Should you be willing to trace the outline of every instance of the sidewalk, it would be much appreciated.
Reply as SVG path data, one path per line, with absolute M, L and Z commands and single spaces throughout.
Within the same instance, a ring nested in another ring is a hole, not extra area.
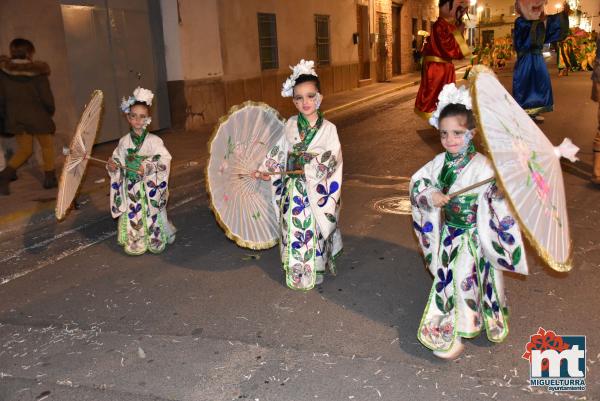
M 13 226 L 32 222 L 33 217 L 40 221 L 47 221 L 54 212 L 57 189 L 48 190 L 42 189 L 42 173 L 40 168 L 35 168 L 26 164 L 17 171 L 18 180 L 10 184 L 11 195 L 0 197 L 0 234 L 7 225 Z M 182 171 L 189 172 L 189 167 L 202 170 L 208 157 L 207 143 L 214 128 L 214 124 L 207 124 L 197 131 L 169 130 L 159 133 L 173 157 L 172 176 Z M 326 97 L 323 104 L 324 114 L 329 115 L 350 108 L 358 104 L 420 84 L 420 72 L 413 72 L 394 77 L 390 82 L 381 82 L 339 93 Z M 89 162 L 86 175 L 80 190 L 80 196 L 97 194 L 104 197 L 108 192 L 108 177 L 103 165 L 93 162 Z M 116 141 L 95 145 L 92 156 L 104 160 L 108 159 L 116 145 Z M 457 70 L 464 68 L 467 64 L 463 62 L 457 65 Z M 57 165 L 57 177 L 59 177 L 62 166 Z M 106 199 L 106 209 L 108 213 L 108 199 Z M 460 78 L 461 72 L 456 73 Z

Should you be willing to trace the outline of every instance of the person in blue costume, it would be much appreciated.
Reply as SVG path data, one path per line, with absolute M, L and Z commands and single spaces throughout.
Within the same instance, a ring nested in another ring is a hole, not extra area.
M 553 110 L 553 96 L 550 78 L 542 52 L 543 44 L 564 40 L 568 33 L 568 17 L 570 10 L 569 6 L 566 2 L 561 13 L 545 16 L 544 11 L 545 0 L 517 0 L 516 5 L 516 10 L 520 15 L 515 21 L 513 36 L 514 47 L 518 57 L 514 68 L 513 79 L 513 96 L 522 108 L 533 118 L 537 120 L 543 120 L 539 114 Z

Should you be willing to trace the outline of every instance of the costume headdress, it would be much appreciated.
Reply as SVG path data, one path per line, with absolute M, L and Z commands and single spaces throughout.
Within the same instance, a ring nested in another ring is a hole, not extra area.
M 293 88 L 297 79 L 301 75 L 312 75 L 316 77 L 318 76 L 314 69 L 314 61 L 310 60 L 306 60 L 302 59 L 295 67 L 290 66 L 292 73 L 283 85 L 281 93 L 282 97 L 289 97 L 293 96 Z
M 458 87 L 453 83 L 445 85 L 439 95 L 438 99 L 437 108 L 429 120 L 430 125 L 434 126 L 435 128 L 439 129 L 439 117 L 442 110 L 449 104 L 463 104 L 468 110 L 472 110 L 472 100 L 469 91 L 465 86 Z
M 127 98 L 123 97 L 120 108 L 123 113 L 129 113 L 132 105 L 137 102 L 145 103 L 149 108 L 152 104 L 152 101 L 155 95 L 149 90 L 141 87 L 137 87 L 134 91 L 132 96 L 130 96 Z
M 121 111 L 126 114 L 129 114 L 132 105 L 133 105 L 137 102 L 143 103 L 150 107 L 151 107 L 154 96 L 153 92 L 148 89 L 138 87 L 134 90 L 133 95 L 131 95 L 127 98 L 123 97 L 120 107 Z M 151 117 L 147 117 L 144 122 L 144 129 L 151 123 Z

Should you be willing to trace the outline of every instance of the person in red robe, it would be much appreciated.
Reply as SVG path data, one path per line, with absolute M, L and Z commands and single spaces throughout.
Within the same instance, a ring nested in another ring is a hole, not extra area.
M 452 60 L 461 59 L 472 54 L 463 36 L 464 25 L 461 20 L 468 8 L 468 0 L 439 0 L 439 17 L 432 27 L 432 31 L 424 48 L 420 87 L 415 102 L 415 113 L 427 120 L 435 110 L 438 97 L 444 85 L 456 82 L 455 70 Z

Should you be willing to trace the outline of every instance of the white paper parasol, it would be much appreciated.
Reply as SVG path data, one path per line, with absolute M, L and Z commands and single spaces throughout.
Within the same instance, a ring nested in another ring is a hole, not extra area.
M 250 175 L 259 168 L 270 150 L 283 135 L 284 121 L 276 111 L 264 103 L 246 102 L 241 105 L 232 107 L 228 114 L 220 119 L 209 145 L 210 158 L 207 167 L 206 176 L 207 190 L 210 196 L 211 206 L 218 222 L 228 237 L 240 246 L 253 249 L 267 249 L 276 245 L 278 241 L 278 221 L 272 202 L 271 182 L 253 178 Z
M 65 153 L 66 157 L 59 183 L 55 215 L 58 220 L 64 219 L 78 191 L 80 184 L 85 172 L 90 153 L 98 131 L 103 105 L 103 92 L 99 90 L 95 90 L 92 94 L 90 99 L 83 112 L 69 147 Z
M 569 271 L 572 267 L 572 245 L 570 235 L 564 186 L 560 162 L 560 156 L 576 161 L 575 154 L 578 149 L 567 139 L 558 147 L 554 147 L 532 119 L 515 101 L 489 69 L 477 67 L 471 77 L 471 93 L 474 111 L 477 118 L 478 128 L 496 171 L 497 179 L 500 183 L 519 220 L 521 228 L 542 259 L 552 268 L 558 271 Z

